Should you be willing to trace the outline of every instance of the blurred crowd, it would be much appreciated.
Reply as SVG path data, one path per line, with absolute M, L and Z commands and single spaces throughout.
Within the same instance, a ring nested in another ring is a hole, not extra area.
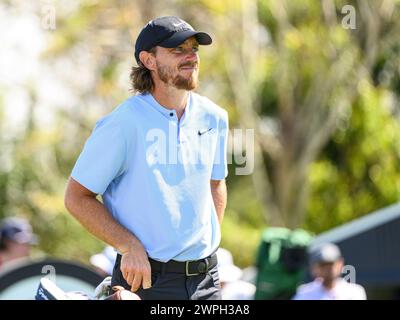
M 367 298 L 364 288 L 357 284 L 348 282 L 341 277 L 344 261 L 339 247 L 332 243 L 325 243 L 308 252 L 307 257 L 307 266 L 309 266 L 309 273 L 312 277 L 311 282 L 300 284 L 291 299 L 296 300 L 363 300 Z M 32 247 L 38 243 L 38 237 L 33 231 L 30 222 L 20 217 L 6 217 L 0 223 L 0 272 L 6 267 L 23 259 L 29 259 Z M 257 285 L 256 278 L 257 268 L 251 267 L 244 270 L 235 265 L 231 252 L 223 247 L 217 250 L 219 276 L 222 300 L 246 300 L 261 299 L 256 297 Z M 117 253 L 112 247 L 106 246 L 103 251 L 92 255 L 90 259 L 91 268 L 102 277 L 106 278 L 112 275 L 114 265 Z

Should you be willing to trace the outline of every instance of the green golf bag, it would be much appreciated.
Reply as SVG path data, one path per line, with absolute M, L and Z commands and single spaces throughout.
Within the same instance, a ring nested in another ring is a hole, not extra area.
M 255 299 L 259 300 L 280 299 L 290 299 L 295 293 L 297 288 L 302 282 L 305 276 L 307 267 L 307 249 L 313 238 L 309 232 L 301 229 L 292 230 L 284 228 L 271 228 L 266 229 L 263 233 L 256 260 L 257 271 Z

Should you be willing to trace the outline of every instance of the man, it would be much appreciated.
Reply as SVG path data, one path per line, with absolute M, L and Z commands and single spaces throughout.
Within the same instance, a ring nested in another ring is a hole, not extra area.
M 119 251 L 113 271 L 112 286 L 120 285 L 136 293 L 143 299 L 221 299 L 218 277 L 216 251 L 220 241 L 220 225 L 222 221 L 227 199 L 225 180 L 227 173 L 226 151 L 228 124 L 227 112 L 206 98 L 192 92 L 197 87 L 200 59 L 197 51 L 200 45 L 209 45 L 213 41 L 208 34 L 196 31 L 186 22 L 176 17 L 163 17 L 150 21 L 140 32 L 135 45 L 135 56 L 138 66 L 133 68 L 131 76 L 133 87 L 139 94 L 128 99 L 107 116 L 99 121 L 87 142 L 71 174 L 65 196 L 65 206 L 90 232 Z M 98 194 L 102 195 L 104 205 L 95 198 Z
M 340 250 L 335 244 L 327 243 L 317 248 L 311 252 L 310 261 L 313 275 L 315 276 L 315 280 L 312 282 L 299 287 L 293 300 L 366 300 L 366 294 L 364 288 L 359 285 L 346 282 L 345 280 L 340 277 L 344 263 Z
M 4 265 L 5 265 L 23 258 L 29 257 L 32 245 L 37 243 L 37 236 L 32 232 L 32 228 L 28 221 L 22 218 L 16 217 L 9 217 L 4 219 L 1 223 L 0 228 L 0 271 Z

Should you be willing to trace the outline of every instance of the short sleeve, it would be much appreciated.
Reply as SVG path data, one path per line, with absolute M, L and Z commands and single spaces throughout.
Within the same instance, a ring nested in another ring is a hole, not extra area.
M 220 118 L 218 126 L 218 137 L 217 144 L 214 157 L 212 170 L 211 177 L 212 180 L 222 180 L 226 178 L 228 174 L 227 159 L 227 147 L 229 128 L 228 120 L 228 116 L 227 112 L 224 112 L 224 116 Z
M 126 142 L 121 128 L 115 122 L 106 118 L 97 122 L 95 127 L 91 135 L 86 142 L 82 151 L 71 173 L 72 178 L 93 192 L 102 195 L 113 180 L 124 172 L 127 154 L 126 147 Z

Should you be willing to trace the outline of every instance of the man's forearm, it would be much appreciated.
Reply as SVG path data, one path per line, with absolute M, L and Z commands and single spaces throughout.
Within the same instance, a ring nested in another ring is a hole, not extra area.
M 211 180 L 210 185 L 211 183 L 211 191 L 218 218 L 220 225 L 222 224 L 223 219 L 226 206 L 227 202 L 227 190 L 225 182 L 225 180 Z
M 118 250 L 119 252 L 124 253 L 130 250 L 133 250 L 139 246 L 142 246 L 141 242 L 129 231 L 117 222 L 108 211 L 104 205 L 93 196 L 87 195 L 80 196 L 70 196 L 66 198 L 65 204 L 70 213 L 92 234 Z

